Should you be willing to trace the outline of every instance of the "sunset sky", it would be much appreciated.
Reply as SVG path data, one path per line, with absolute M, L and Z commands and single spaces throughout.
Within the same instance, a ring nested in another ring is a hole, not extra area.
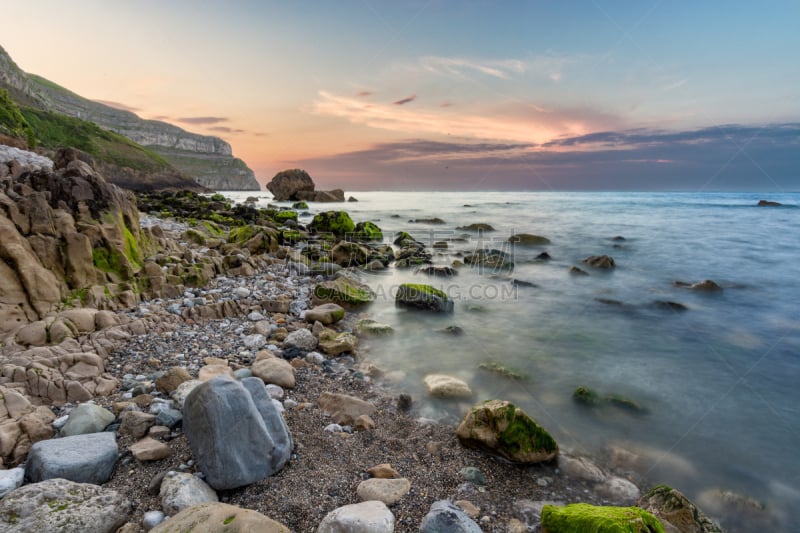
M 0 43 L 24 71 L 39 74 L 86 97 L 131 110 L 145 118 L 165 120 L 197 133 L 218 135 L 231 143 L 235 154 L 245 160 L 263 184 L 282 168 L 305 167 L 320 186 L 352 189 L 531 189 L 800 190 L 800 2 L 677 2 L 667 1 L 509 2 L 425 0 L 283 1 L 30 0 L 4 3 Z

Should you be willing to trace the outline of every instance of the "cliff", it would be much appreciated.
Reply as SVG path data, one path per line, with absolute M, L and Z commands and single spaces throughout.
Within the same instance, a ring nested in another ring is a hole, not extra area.
M 103 128 L 119 134 L 161 156 L 174 167 L 190 176 L 200 185 L 217 190 L 259 190 L 260 186 L 253 173 L 241 159 L 233 157 L 230 144 L 218 137 L 195 134 L 164 122 L 142 119 L 133 113 L 89 100 L 39 76 L 24 73 L 0 46 L 0 87 L 6 88 L 17 103 L 41 110 L 54 112 L 94 123 Z

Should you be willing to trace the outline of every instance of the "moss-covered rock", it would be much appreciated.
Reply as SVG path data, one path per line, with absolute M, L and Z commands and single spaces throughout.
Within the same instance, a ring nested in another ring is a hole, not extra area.
M 228 243 L 235 244 L 248 249 L 251 254 L 258 254 L 272 252 L 276 251 L 281 237 L 280 233 L 273 228 L 264 226 L 251 225 L 234 227 L 229 233 L 228 238 Z
M 197 245 L 202 246 L 206 244 L 206 237 L 200 232 L 194 229 L 189 228 L 183 233 L 182 238 L 186 241 Z
M 460 231 L 484 231 L 489 232 L 496 231 L 494 227 L 487 223 L 475 223 L 468 225 L 455 228 Z
M 368 263 L 370 259 L 371 251 L 364 246 L 357 243 L 346 241 L 342 241 L 331 247 L 330 254 L 331 261 L 338 265 L 345 267 L 363 265 Z
M 575 402 L 583 405 L 592 406 L 597 404 L 598 398 L 597 393 L 588 387 L 582 385 L 582 386 L 577 387 L 573 393 L 572 397 Z
M 309 209 L 309 208 L 308 204 L 304 201 L 297 201 L 292 204 L 292 208 L 294 209 L 301 210 L 305 210 Z
M 432 311 L 437 312 L 452 312 L 454 304 L 452 300 L 444 292 L 429 285 L 421 284 L 401 284 L 396 294 L 395 299 L 396 305 L 403 307 L 407 307 Z
M 383 234 L 381 229 L 375 224 L 369 221 L 364 222 L 359 222 L 355 227 L 355 236 L 358 240 L 371 241 L 379 241 L 383 240 Z
M 402 231 L 395 235 L 393 242 L 396 246 L 400 246 L 402 247 L 411 244 L 418 243 L 408 232 Z
M 295 211 L 287 210 L 277 212 L 272 215 L 272 219 L 278 224 L 286 224 L 287 221 L 297 222 L 298 217 L 298 213 Z
M 542 509 L 541 522 L 543 533 L 665 533 L 664 527 L 658 519 L 650 513 L 638 507 L 621 507 L 595 506 L 587 504 L 573 504 L 563 507 L 556 507 L 548 504 Z
M 542 236 L 524 233 L 514 234 L 507 239 L 507 242 L 525 246 L 539 246 L 549 244 L 551 241 L 547 238 Z
M 316 285 L 313 292 L 312 299 L 315 305 L 322 303 L 335 303 L 341 305 L 346 308 L 366 305 L 374 301 L 376 296 L 374 292 L 366 285 L 353 279 L 343 276 L 336 278 L 337 279 L 322 282 Z
M 494 249 L 481 249 L 464 257 L 464 263 L 474 267 L 478 267 L 482 269 L 487 269 L 491 271 L 510 271 L 514 269 L 514 263 L 511 255 L 503 251 Z
M 469 411 L 458 427 L 456 434 L 461 444 L 467 447 L 478 449 L 514 462 L 528 464 L 550 461 L 558 456 L 558 445 L 545 429 L 540 426 L 523 411 L 515 405 L 503 400 L 491 400 L 475 406 Z
M 341 237 L 355 232 L 355 225 L 348 213 L 344 211 L 327 211 L 316 215 L 310 225 L 310 229 L 318 233 L 329 233 Z

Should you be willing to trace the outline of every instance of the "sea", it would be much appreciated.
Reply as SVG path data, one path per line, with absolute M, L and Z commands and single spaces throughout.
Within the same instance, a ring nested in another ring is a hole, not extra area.
M 435 278 L 395 267 L 362 275 L 378 296 L 364 314 L 397 330 L 392 337 L 366 341 L 363 354 L 391 373 L 397 388 L 413 393 L 422 417 L 458 420 L 472 403 L 498 397 L 516 403 L 552 434 L 562 449 L 588 457 L 647 486 L 664 483 L 680 490 L 731 531 L 793 530 L 800 512 L 800 211 L 799 193 L 462 192 L 348 192 L 357 202 L 312 205 L 299 219 L 305 224 L 320 210 L 347 210 L 355 222 L 371 220 L 382 229 L 386 243 L 403 230 L 429 246 L 437 265 L 448 265 L 479 249 L 499 249 L 513 258 L 514 271 L 461 267 L 453 278 Z M 446 292 L 455 302 L 453 314 L 436 314 L 396 308 L 393 293 L 405 282 L 427 283 Z M 426 397 L 422 378 L 432 372 L 463 378 L 475 392 L 474 402 L 435 401 Z M 520 246 L 507 241 L 518 233 L 541 235 L 551 242 L 543 246 Z M 581 263 L 585 257 L 611 255 L 616 265 L 614 269 L 596 269 Z M 573 400 L 573 392 L 582 385 L 597 393 L 597 403 L 590 407 Z M 723 289 L 712 292 L 691 290 L 674 282 L 696 283 L 710 278 Z M 262 208 L 272 202 L 270 193 L 230 192 L 225 195 L 237 201 L 256 195 Z M 458 229 L 476 223 L 490 224 L 494 232 Z M 757 207 L 762 197 L 783 204 L 777 207 Z M 443 225 L 412 221 L 439 217 Z M 432 244 L 447 241 L 447 249 L 433 249 Z M 569 273 L 576 265 L 589 275 Z M 503 367 L 507 374 L 485 369 Z M 536 258 L 546 251 L 550 260 Z

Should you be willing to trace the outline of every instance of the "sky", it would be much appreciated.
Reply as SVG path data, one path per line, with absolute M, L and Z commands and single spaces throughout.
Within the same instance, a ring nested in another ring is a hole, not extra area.
M 264 184 L 280 169 L 306 168 L 320 188 L 340 187 L 350 190 L 745 190 L 786 192 L 800 189 L 800 1 L 763 2 L 629 1 L 543 2 L 537 1 L 363 0 L 309 1 L 93 0 L 1 0 L 4 21 L 0 43 L 23 70 L 43 76 L 83 96 L 133 111 L 144 118 L 164 120 L 194 132 L 224 137 Z

